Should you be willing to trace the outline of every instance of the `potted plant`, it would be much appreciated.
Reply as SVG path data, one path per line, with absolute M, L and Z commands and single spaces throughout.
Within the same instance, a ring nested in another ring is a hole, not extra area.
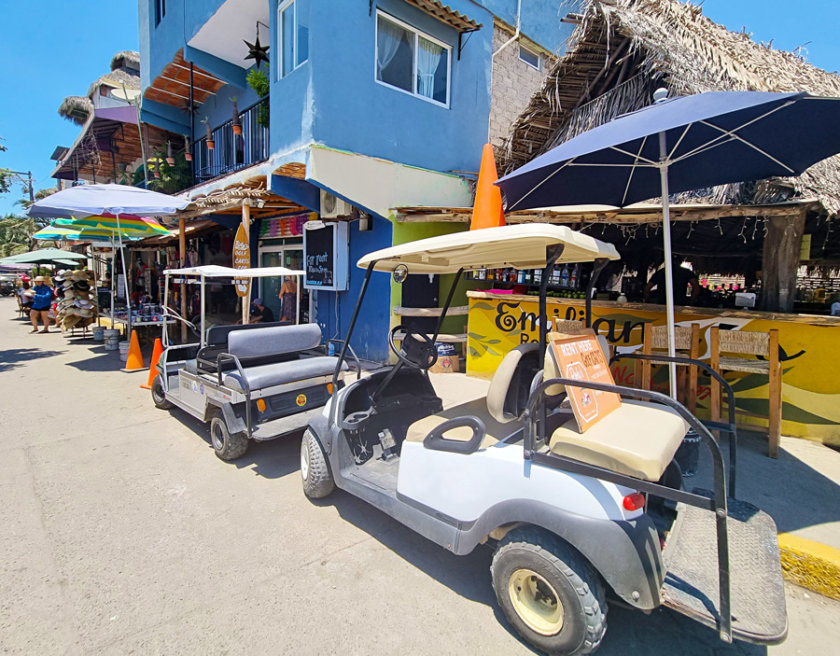
M 234 135 L 242 135 L 242 128 L 239 115 L 237 99 L 235 95 L 231 99 L 233 111 L 232 129 Z
M 172 150 L 171 141 L 167 141 L 167 150 L 166 161 L 169 166 L 174 166 L 175 160 L 172 154 Z
M 211 151 L 215 149 L 215 143 L 213 139 L 212 132 L 209 123 L 209 118 L 210 117 L 206 116 L 201 122 L 205 124 L 206 130 L 206 141 L 207 149 Z
M 184 156 L 186 162 L 191 162 L 193 158 L 191 140 L 189 136 L 185 136 L 184 139 L 185 147 Z

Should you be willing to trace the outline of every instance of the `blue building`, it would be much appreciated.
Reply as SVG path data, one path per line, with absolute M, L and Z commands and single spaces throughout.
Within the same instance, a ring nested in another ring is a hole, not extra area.
M 328 256 L 327 276 L 311 272 L 309 293 L 303 298 L 306 315 L 320 324 L 327 339 L 345 333 L 362 275 L 354 261 L 370 250 L 454 229 L 445 223 L 399 224 L 396 208 L 415 206 L 467 207 L 472 204 L 472 186 L 485 142 L 500 145 L 511 122 L 542 83 L 549 61 L 561 51 L 572 27 L 562 22 L 557 0 L 331 0 L 192 0 L 185 2 L 139 0 L 143 122 L 187 137 L 195 184 L 185 193 L 197 202 L 193 215 L 235 227 L 243 213 L 250 218 L 254 265 L 284 264 L 304 268 L 303 232 L 312 255 Z M 365 308 L 354 347 L 372 361 L 388 359 L 386 337 L 393 305 L 401 304 L 401 292 L 384 275 L 374 277 L 372 297 L 384 301 Z M 258 291 L 267 302 L 274 302 L 278 289 L 267 286 Z

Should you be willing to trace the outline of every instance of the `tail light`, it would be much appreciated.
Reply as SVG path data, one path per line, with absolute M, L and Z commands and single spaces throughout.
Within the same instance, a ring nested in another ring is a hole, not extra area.
M 643 509 L 645 504 L 645 496 L 638 492 L 635 492 L 627 495 L 623 498 L 623 505 L 626 510 L 633 511 Z

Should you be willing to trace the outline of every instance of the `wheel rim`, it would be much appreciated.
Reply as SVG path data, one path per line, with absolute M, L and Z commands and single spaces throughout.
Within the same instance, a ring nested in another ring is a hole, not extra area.
M 225 440 L 222 428 L 218 423 L 214 422 L 211 425 L 211 438 L 213 445 L 216 450 L 221 450 L 224 448 L 224 444 Z
M 306 438 L 304 438 L 304 442 L 302 443 L 301 454 L 301 471 L 302 477 L 304 481 L 308 480 L 308 476 L 310 464 L 310 459 L 308 446 Z
M 152 391 L 153 397 L 156 403 L 162 403 L 165 399 L 162 384 L 158 378 L 153 380 Z
M 563 607 L 558 595 L 551 584 L 543 577 L 535 571 L 528 569 L 519 569 L 514 571 L 509 580 L 508 591 L 512 605 L 516 613 L 529 628 L 542 635 L 549 636 L 557 634 L 563 628 L 564 618 Z

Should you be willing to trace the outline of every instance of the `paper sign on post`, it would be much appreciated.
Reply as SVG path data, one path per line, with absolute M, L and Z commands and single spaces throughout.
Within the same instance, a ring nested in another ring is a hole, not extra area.
M 549 335 L 552 356 L 562 377 L 571 379 L 611 385 L 615 384 L 606 359 L 596 336 L 592 334 L 570 336 L 553 333 Z M 583 432 L 622 405 L 620 396 L 615 393 L 577 387 L 567 386 L 566 391 L 580 431 Z

